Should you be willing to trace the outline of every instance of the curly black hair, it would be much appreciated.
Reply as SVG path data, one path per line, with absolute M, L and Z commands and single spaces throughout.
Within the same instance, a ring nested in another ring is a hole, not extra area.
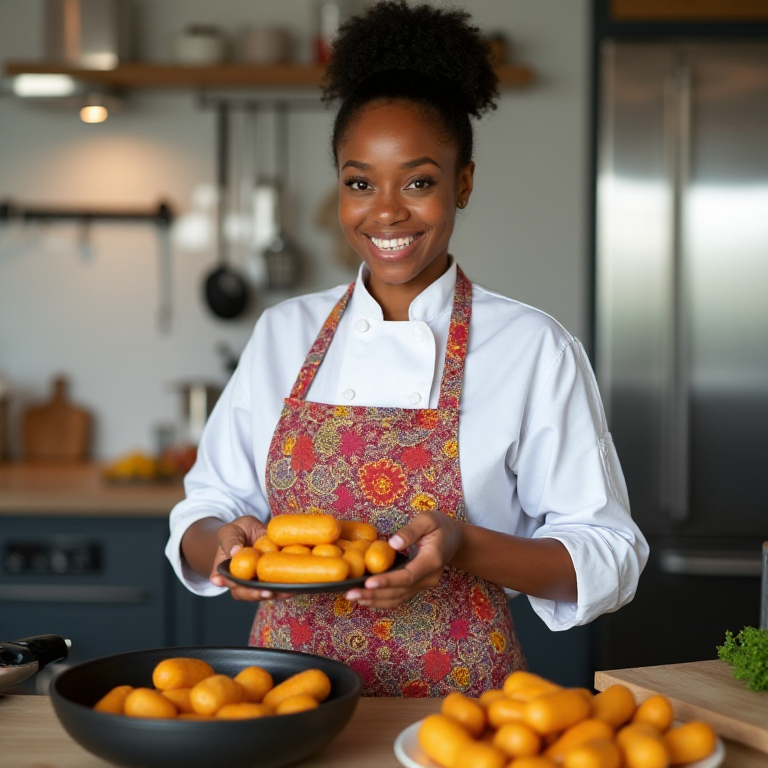
M 472 25 L 470 14 L 462 10 L 442 10 L 426 4 L 409 6 L 405 0 L 383 0 L 342 26 L 333 47 L 323 86 L 323 99 L 327 102 L 342 100 L 332 134 L 333 157 L 336 161 L 338 148 L 353 121 L 370 101 L 404 99 L 414 103 L 435 118 L 443 136 L 457 145 L 457 167 L 463 167 L 472 160 L 473 134 L 469 116 L 480 118 L 484 112 L 497 108 L 498 79 L 491 63 L 490 47 L 478 28 Z

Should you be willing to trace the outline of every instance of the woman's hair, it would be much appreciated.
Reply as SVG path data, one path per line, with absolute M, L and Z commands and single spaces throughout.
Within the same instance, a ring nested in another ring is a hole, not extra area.
M 334 161 L 338 160 L 338 149 L 353 122 L 367 105 L 374 101 L 407 100 L 423 110 L 446 141 L 455 142 L 457 149 L 457 167 L 461 168 L 472 160 L 473 134 L 469 116 L 479 118 L 484 112 L 496 108 L 498 79 L 491 63 L 490 47 L 477 27 L 471 25 L 471 16 L 463 10 L 441 10 L 426 4 L 410 6 L 403 0 L 383 0 L 342 26 L 333 47 L 333 54 L 324 79 L 323 99 L 328 102 L 340 99 L 342 103 L 336 117 L 332 137 Z

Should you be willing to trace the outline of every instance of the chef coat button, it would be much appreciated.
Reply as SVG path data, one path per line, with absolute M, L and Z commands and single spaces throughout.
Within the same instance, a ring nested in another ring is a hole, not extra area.
M 357 331 L 362 333 L 367 331 L 371 327 L 367 320 L 362 319 L 356 322 L 356 327 Z
M 348 400 L 352 400 L 355 396 L 355 392 L 351 389 L 348 389 L 343 392 L 343 397 Z
M 421 400 L 421 395 L 418 393 L 415 393 L 411 394 L 409 399 L 412 404 L 418 404 Z

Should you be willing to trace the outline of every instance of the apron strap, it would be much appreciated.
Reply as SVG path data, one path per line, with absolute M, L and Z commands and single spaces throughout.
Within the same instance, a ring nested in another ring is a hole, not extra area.
M 468 341 L 468 331 L 471 314 L 472 292 L 471 283 L 457 265 L 457 278 L 449 328 L 445 359 L 439 397 L 438 408 L 458 408 Z M 334 307 L 325 321 L 305 360 L 291 391 L 290 398 L 303 400 L 331 343 L 355 286 L 353 281 Z
M 471 283 L 457 264 L 456 285 L 451 315 L 438 405 L 438 409 L 458 409 L 464 372 L 464 365 L 467 352 L 472 301 L 472 288 Z
M 318 369 L 332 341 L 342 316 L 354 289 L 355 282 L 352 282 L 345 293 L 339 300 L 330 313 L 324 323 L 305 360 L 289 396 L 293 399 L 304 399 Z

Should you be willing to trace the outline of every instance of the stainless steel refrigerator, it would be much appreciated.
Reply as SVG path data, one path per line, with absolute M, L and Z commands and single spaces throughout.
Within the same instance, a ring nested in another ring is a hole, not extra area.
M 600 66 L 596 224 L 596 369 L 610 425 L 628 484 L 632 513 L 651 543 L 651 557 L 632 604 L 597 621 L 597 667 L 611 668 L 714 658 L 726 631 L 759 624 L 761 543 L 768 539 L 768 41 L 726 41 L 612 42 L 603 44 Z

